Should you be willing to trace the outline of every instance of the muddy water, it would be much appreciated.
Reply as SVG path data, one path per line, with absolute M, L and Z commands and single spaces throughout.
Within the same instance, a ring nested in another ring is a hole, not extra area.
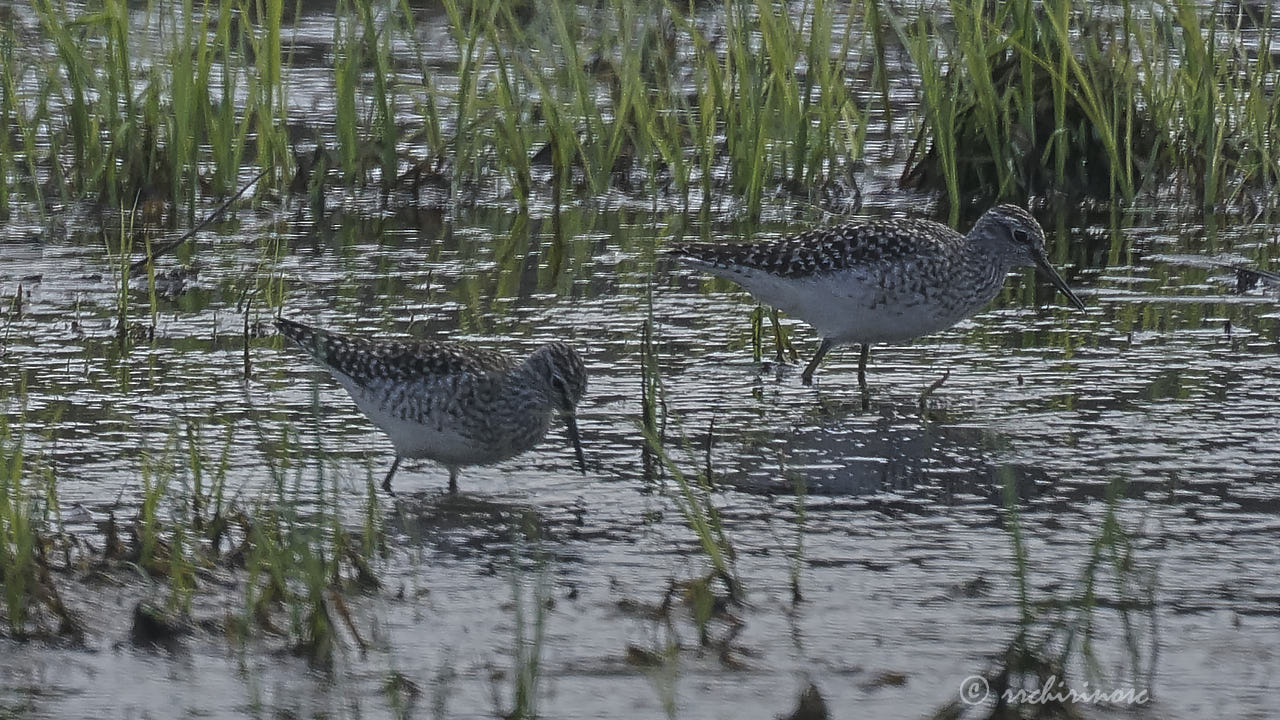
M 1155 699 L 1138 717 L 1272 717 L 1280 684 L 1280 566 L 1274 546 L 1280 534 L 1280 300 L 1264 288 L 1240 293 L 1222 262 L 1263 263 L 1278 251 L 1272 228 L 1223 215 L 1208 228 L 1156 209 L 1112 222 L 1071 212 L 1042 214 L 1057 260 L 1090 309 L 1071 313 L 1043 285 L 1019 276 L 987 311 L 945 333 L 873 352 L 867 407 L 858 392 L 853 351 L 831 354 L 812 389 L 801 386 L 798 366 L 753 361 L 746 294 L 654 257 L 676 235 L 734 238 L 798 229 L 824 221 L 814 209 L 778 204 L 760 226 L 742 224 L 731 202 L 716 207 L 709 224 L 673 209 L 651 214 L 649 197 L 616 195 L 565 211 L 558 241 L 545 207 L 523 224 L 500 199 L 454 213 L 402 202 L 385 214 L 369 198 L 335 198 L 329 215 L 243 211 L 237 223 L 202 232 L 192 247 L 163 262 L 155 334 L 122 350 L 116 339 L 117 268 L 97 235 L 73 217 L 66 233 L 30 219 L 0 227 L 0 295 L 22 294 L 21 312 L 6 312 L 0 344 L 7 413 L 16 418 L 23 382 L 28 448 L 55 472 L 69 529 L 91 529 L 90 516 L 137 506 L 141 455 L 164 455 L 187 425 L 199 426 L 213 455 L 230 427 L 232 486 L 245 503 L 265 496 L 283 433 L 295 433 L 298 478 L 326 478 L 354 508 L 390 462 L 390 447 L 335 384 L 269 333 L 270 308 L 251 309 L 250 378 L 243 376 L 243 289 L 283 280 L 286 315 L 347 332 L 463 340 L 520 354 L 551 338 L 570 340 L 586 356 L 592 383 L 579 414 L 590 470 L 580 476 L 560 432 L 517 460 L 464 472 L 461 499 L 441 496 L 447 475 L 429 462 L 403 467 L 396 481 L 403 498 L 382 508 L 394 551 L 379 569 L 387 588 L 351 603 L 370 650 L 345 649 L 329 675 L 260 647 L 196 641 L 166 653 L 127 644 L 131 587 L 108 589 L 86 603 L 97 624 L 87 649 L 0 643 L 0 712 L 25 717 L 384 717 L 396 711 L 386 683 L 396 672 L 421 688 L 412 714 L 488 718 L 510 706 L 518 594 L 526 607 L 540 576 L 549 596 L 539 712 L 551 718 L 681 717 L 770 717 L 790 711 L 807 683 L 817 685 L 835 717 L 920 718 L 957 699 L 963 678 L 989 670 L 1017 631 L 1018 605 L 1010 536 L 1001 525 L 1002 487 L 1017 488 L 1032 600 L 1048 603 L 1074 594 L 1105 515 L 1107 485 L 1125 482 L 1118 508 L 1140 571 L 1155 574 L 1155 607 L 1129 632 L 1143 650 L 1140 683 Z M 640 327 L 653 317 L 669 424 L 675 461 L 690 472 L 710 462 L 747 599 L 730 652 L 700 651 L 687 611 L 669 624 L 650 616 L 670 585 L 706 571 L 698 545 L 671 499 L 671 481 L 643 477 L 640 459 Z M 1099 610 L 1094 643 L 1099 665 L 1089 687 L 1129 686 L 1129 649 L 1117 614 Z M 890 189 L 898 167 L 872 163 L 862 177 L 866 216 L 891 216 L 920 203 Z M 659 651 L 672 639 L 685 646 L 666 667 L 642 668 L 635 650 Z M 139 285 L 129 292 L 131 321 L 150 325 L 147 292 Z M 804 360 L 817 344 L 807 327 L 788 321 Z M 301 109 L 323 107 L 324 88 L 292 96 Z M 204 611 L 238 612 L 240 598 L 226 596 Z M 1096 589 L 1105 604 L 1119 597 L 1109 579 Z M 520 539 L 530 518 L 540 529 L 538 543 Z M 921 409 L 920 392 L 946 375 Z M 791 600 L 795 566 L 804 602 Z

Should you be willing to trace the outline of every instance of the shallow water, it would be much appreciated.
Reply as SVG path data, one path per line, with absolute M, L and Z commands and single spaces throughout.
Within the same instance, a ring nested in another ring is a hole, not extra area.
M 675 210 L 650 211 L 649 197 L 617 193 L 563 212 L 564 239 L 556 240 L 546 207 L 524 224 L 500 199 L 455 213 L 405 203 L 381 212 L 372 197 L 335 197 L 329 215 L 242 210 L 237 222 L 199 233 L 193 246 L 164 261 L 154 336 L 120 350 L 115 328 L 118 271 L 99 236 L 72 218 L 66 234 L 16 222 L 0 227 L 0 296 L 22 291 L 21 311 L 6 311 L 0 345 L 7 412 L 16 419 L 23 384 L 28 451 L 54 469 L 69 529 L 93 532 L 76 505 L 96 516 L 137 506 L 141 455 L 163 456 L 187 425 L 199 425 L 214 454 L 230 427 L 233 487 L 245 503 L 266 495 L 285 428 L 298 434 L 297 477 L 330 479 L 352 508 L 390 464 L 390 447 L 334 382 L 271 333 L 272 308 L 252 307 L 251 378 L 244 379 L 242 291 L 282 280 L 285 315 L 338 330 L 390 337 L 448 338 L 521 354 L 552 338 L 570 340 L 587 358 L 591 389 L 578 411 L 590 469 L 581 476 L 559 428 L 534 451 L 494 467 L 466 469 L 460 499 L 441 496 L 448 474 L 427 462 L 402 467 L 396 483 L 403 500 L 382 506 L 394 550 L 379 570 L 387 588 L 351 602 L 371 650 L 344 649 L 331 675 L 254 645 L 191 641 L 172 653 L 137 649 L 128 643 L 128 610 L 145 589 L 127 584 L 82 601 L 99 622 L 86 650 L 0 641 L 0 712 L 25 717 L 381 717 L 394 712 L 384 683 L 396 671 L 422 688 L 415 713 L 489 718 L 510 702 L 515 585 L 525 596 L 542 571 L 551 589 L 539 712 L 551 718 L 658 717 L 669 695 L 679 718 L 768 717 L 790 712 L 804 686 L 813 681 L 836 717 L 920 718 L 957 699 L 963 678 L 989 670 L 1017 632 L 1018 609 L 1011 541 L 1001 522 L 1005 481 L 1017 488 L 1033 600 L 1064 599 L 1075 591 L 1104 516 L 1108 484 L 1124 481 L 1119 518 L 1133 536 L 1135 561 L 1156 576 L 1155 612 L 1139 614 L 1138 638 L 1160 650 L 1143 718 L 1270 717 L 1280 685 L 1280 576 L 1274 544 L 1280 533 L 1280 298 L 1264 287 L 1239 293 L 1226 261 L 1265 264 L 1278 250 L 1273 228 L 1221 215 L 1209 229 L 1162 208 L 1121 218 L 1042 213 L 1056 260 L 1089 308 L 1073 313 L 1041 282 L 1019 275 L 989 309 L 953 329 L 906 345 L 873 348 L 866 410 L 858 391 L 853 350 L 830 354 L 813 388 L 801 386 L 798 367 L 751 359 L 750 298 L 733 286 L 656 258 L 656 250 L 681 235 L 734 239 L 801 229 L 824 220 L 813 208 L 776 204 L 759 227 L 742 223 L 732 202 L 715 207 L 709 222 Z M 699 650 L 692 623 L 649 617 L 671 584 L 706 572 L 698 545 L 671 499 L 672 481 L 644 477 L 639 417 L 641 326 L 652 316 L 675 461 L 693 473 L 709 458 L 746 598 L 730 656 Z M 1116 614 L 1100 611 L 1095 641 L 1104 688 L 1129 684 L 1124 636 Z M 862 178 L 865 217 L 899 216 L 906 201 L 888 184 L 900 168 L 870 163 Z M 628 661 L 628 647 L 657 651 L 674 635 L 686 646 L 669 668 L 644 669 Z M 145 285 L 129 293 L 131 321 L 150 324 Z M 817 344 L 809 328 L 786 319 L 804 361 Z M 237 613 L 241 599 L 226 596 L 203 611 Z M 518 530 L 532 517 L 543 540 L 530 545 Z M 803 602 L 792 604 L 791 574 L 798 561 Z M 795 482 L 805 485 L 803 523 L 797 523 Z M 917 398 L 946 373 L 922 411 Z M 1115 585 L 1102 583 L 1100 598 L 1117 600 Z
M 628 644 L 651 648 L 665 636 L 660 623 L 619 609 L 620 600 L 657 605 L 669 583 L 701 572 L 696 542 L 668 497 L 640 474 L 639 338 L 650 286 L 671 430 L 694 447 L 676 460 L 696 470 L 713 420 L 712 465 L 722 490 L 714 496 L 736 548 L 746 593 L 740 670 L 692 651 L 681 653 L 674 690 L 679 717 L 731 717 L 750 707 L 786 712 L 807 680 L 815 683 L 839 716 L 851 706 L 882 717 L 920 717 L 955 698 L 961 679 L 985 669 L 1013 635 L 1016 615 L 1009 537 L 999 525 L 1000 487 L 1011 476 L 1020 492 L 1035 595 L 1060 597 L 1082 570 L 1113 478 L 1128 481 L 1120 516 L 1135 535 L 1137 561 L 1158 568 L 1159 661 L 1151 712 L 1161 717 L 1199 717 L 1208 712 L 1266 716 L 1277 682 L 1273 640 L 1280 639 L 1274 540 L 1280 528 L 1277 299 L 1260 290 L 1236 296 L 1229 273 L 1192 266 L 1187 259 L 1217 257 L 1175 223 L 1132 242 L 1141 253 L 1177 253 L 1178 263 L 1143 260 L 1071 273 L 1090 308 L 1084 313 L 1025 305 L 1022 279 L 988 311 L 945 333 L 872 353 L 869 408 L 862 411 L 852 352 L 832 354 L 813 389 L 799 384 L 799 368 L 751 361 L 748 298 L 733 288 L 650 258 L 668 233 L 641 214 L 579 211 L 561 275 L 548 271 L 549 238 L 535 230 L 499 258 L 511 217 L 482 211 L 428 225 L 350 220 L 324 235 L 299 224 L 285 225 L 286 252 L 266 269 L 285 278 L 287 314 L 351 332 L 465 339 L 520 354 L 549 338 L 568 338 L 585 353 L 592 382 L 579 414 L 591 470 L 582 478 L 559 429 L 536 450 L 499 466 L 467 469 L 462 478 L 466 509 L 440 496 L 446 474 L 426 462 L 403 469 L 397 480 L 405 504 L 386 513 L 399 549 L 380 571 L 407 599 L 388 592 L 357 602 L 357 617 L 374 630 L 375 648 L 363 656 L 349 648 L 331 680 L 308 671 L 302 661 L 199 646 L 168 656 L 117 645 L 128 624 L 102 629 L 86 651 L 8 644 L 5 682 L 30 717 L 66 717 L 107 705 L 124 717 L 163 713 L 175 691 L 188 712 L 377 716 L 387 711 L 381 686 L 391 669 L 446 697 L 449 715 L 482 717 L 493 712 L 491 669 L 510 666 L 513 528 L 527 512 L 540 519 L 555 606 L 547 620 L 545 714 L 564 717 L 659 715 L 661 684 L 625 661 Z M 160 453 L 181 424 L 232 425 L 234 486 L 249 500 L 271 484 L 256 426 L 272 439 L 289 423 L 301 433 L 307 468 L 322 465 L 358 503 L 367 477 L 384 472 L 390 448 L 333 382 L 273 336 L 251 341 L 252 380 L 244 381 L 236 289 L 259 258 L 253 233 L 203 234 L 193 253 L 200 274 L 182 294 L 161 303 L 155 340 L 136 343 L 122 358 L 114 349 L 112 269 L 91 239 L 6 240 L 0 279 L 7 296 L 23 283 L 23 313 L 7 317 L 6 378 L 25 378 L 30 449 L 53 464 L 64 506 L 100 507 L 138 497 L 138 453 Z M 807 482 L 800 606 L 790 604 L 796 477 Z M 1239 228 L 1226 250 L 1247 256 L 1272 240 L 1264 229 Z M 1097 641 L 1106 653 L 1123 651 L 1113 624 Z M 944 372 L 951 373 L 920 411 L 916 396 Z M 806 357 L 815 339 L 799 325 L 795 340 Z M 905 676 L 903 686 L 876 682 L 884 674 Z M 123 678 L 147 678 L 120 697 Z M 130 294 L 145 319 L 145 292 Z

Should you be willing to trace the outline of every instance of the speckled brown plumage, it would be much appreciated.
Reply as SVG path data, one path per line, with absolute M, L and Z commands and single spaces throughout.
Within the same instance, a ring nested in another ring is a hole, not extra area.
M 554 413 L 564 415 L 581 465 L 583 460 L 573 413 L 586 388 L 586 370 L 580 357 L 566 343 L 549 342 L 521 361 L 504 354 L 458 343 L 377 341 L 322 330 L 281 318 L 276 323 L 281 332 L 319 362 L 349 391 L 359 408 L 388 435 L 398 455 L 383 485 L 390 492 L 390 481 L 402 458 L 432 458 L 450 469 L 450 490 L 456 490 L 456 476 L 461 467 L 501 461 L 526 451 L 542 440 L 549 428 Z
M 668 252 L 685 262 L 739 283 L 760 301 L 806 321 L 822 334 L 823 342 L 801 377 L 807 385 L 823 355 L 834 346 L 860 344 L 859 382 L 865 388 L 866 349 L 875 342 L 899 342 L 944 329 L 982 309 L 998 294 L 1009 271 L 1016 267 L 1032 265 L 1042 270 L 1078 309 L 1084 306 L 1047 261 L 1042 228 L 1026 210 L 1009 204 L 989 209 L 966 235 L 933 221 L 908 219 L 846 224 L 753 243 L 694 243 L 673 245 Z
M 374 342 L 364 338 L 334 333 L 282 318 L 275 322 L 281 333 L 308 352 L 319 362 L 364 384 L 376 382 L 401 382 L 429 376 L 448 376 L 460 374 L 482 375 L 489 372 L 506 372 L 515 362 L 503 353 L 485 350 L 461 343 L 426 341 L 411 342 L 383 341 Z
M 790 236 L 753 243 L 693 243 L 672 245 L 669 252 L 683 259 L 725 268 L 744 267 L 761 270 L 780 277 L 797 278 L 869 265 L 898 262 L 905 258 L 919 258 L 939 251 L 954 252 L 953 247 L 964 242 L 964 236 L 949 227 L 927 220 L 904 219 L 855 224 L 847 224 L 811 230 Z

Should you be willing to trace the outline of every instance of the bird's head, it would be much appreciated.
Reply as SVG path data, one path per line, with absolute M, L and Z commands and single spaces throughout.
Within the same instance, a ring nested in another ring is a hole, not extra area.
M 570 439 L 574 447 L 579 467 L 585 474 L 585 462 L 576 420 L 576 407 L 585 394 L 587 385 L 587 373 L 581 357 L 568 344 L 556 341 L 542 346 L 529 357 L 528 366 L 539 380 L 543 383 L 549 398 L 565 419 Z
M 1045 237 L 1042 227 L 1028 211 L 1016 205 L 1002 204 L 989 209 L 977 222 L 969 233 L 968 237 L 994 253 L 1010 267 L 1033 266 L 1040 270 L 1051 282 L 1077 309 L 1084 309 L 1084 304 L 1070 288 L 1049 261 L 1045 249 Z
M 568 345 L 562 342 L 553 342 L 543 345 L 529 357 L 530 367 L 545 384 L 550 398 L 557 409 L 564 413 L 572 415 L 585 393 L 587 384 L 587 376 L 585 366 L 580 356 Z

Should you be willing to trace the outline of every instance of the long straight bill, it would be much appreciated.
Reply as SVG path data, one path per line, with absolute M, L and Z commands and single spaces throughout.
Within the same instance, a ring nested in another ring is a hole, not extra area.
M 1065 281 L 1051 264 L 1046 256 L 1042 254 L 1036 256 L 1036 265 L 1048 278 L 1055 287 L 1066 296 L 1073 306 L 1080 310 L 1084 310 L 1085 306 L 1081 299 L 1072 291 Z
M 571 414 L 566 414 L 565 417 L 569 438 L 574 447 L 577 463 L 581 472 L 585 475 L 587 473 L 584 453 L 581 444 L 580 435 L 575 416 Z

